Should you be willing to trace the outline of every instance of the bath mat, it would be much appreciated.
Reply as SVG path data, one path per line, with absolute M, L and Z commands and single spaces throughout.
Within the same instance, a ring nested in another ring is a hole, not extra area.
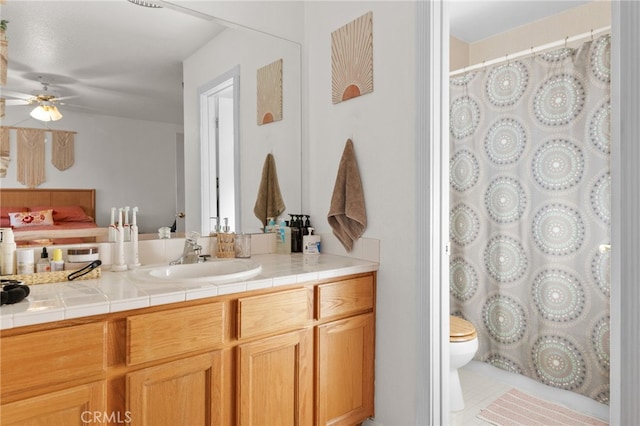
M 476 416 L 482 420 L 498 426 L 551 426 L 562 425 L 573 426 L 592 425 L 605 426 L 609 424 L 593 417 L 587 416 L 559 405 L 542 400 L 512 388 Z

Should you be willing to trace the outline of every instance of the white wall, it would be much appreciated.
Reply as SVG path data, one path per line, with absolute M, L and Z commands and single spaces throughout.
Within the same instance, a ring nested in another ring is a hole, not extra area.
M 305 2 L 305 101 L 306 143 L 303 148 L 305 185 L 303 204 L 311 214 L 312 222 L 323 238 L 323 247 L 337 247 L 336 254 L 346 254 L 342 246 L 324 242 L 332 233 L 326 219 L 339 162 L 347 139 L 352 138 L 364 188 L 368 222 L 364 236 L 381 240 L 381 258 L 377 286 L 375 423 L 387 425 L 415 425 L 416 331 L 415 292 L 415 204 L 414 139 L 415 108 L 414 87 L 415 63 L 415 2 Z M 374 92 L 336 105 L 331 104 L 331 32 L 368 12 L 373 11 Z
M 301 202 L 300 127 L 300 45 L 251 31 L 227 29 L 185 61 L 183 70 L 184 84 L 186 187 L 187 230 L 200 230 L 200 153 L 198 89 L 240 64 L 240 94 L 241 224 L 243 232 L 258 232 L 263 226 L 253 213 L 263 165 L 266 155 L 271 152 L 275 158 L 281 192 L 287 208 L 285 213 L 300 213 Z M 283 120 L 259 126 L 257 122 L 257 69 L 283 58 Z
M 46 181 L 37 188 L 96 188 L 96 219 L 99 226 L 109 225 L 111 207 L 138 206 L 140 210 L 138 217 L 140 232 L 157 232 L 158 227 L 172 225 L 176 211 L 176 135 L 182 132 L 182 125 L 135 120 L 76 112 L 68 108 L 60 107 L 64 117 L 59 121 L 46 124 L 28 117 L 29 107 L 7 107 L 6 115 L 2 120 L 2 125 L 35 128 L 75 131 L 75 165 L 64 171 L 60 171 L 51 164 L 51 133 L 46 133 L 47 139 L 45 150 L 45 171 Z M 16 131 L 11 131 L 11 160 L 7 174 L 0 182 L 1 188 L 24 188 L 17 180 L 17 164 Z

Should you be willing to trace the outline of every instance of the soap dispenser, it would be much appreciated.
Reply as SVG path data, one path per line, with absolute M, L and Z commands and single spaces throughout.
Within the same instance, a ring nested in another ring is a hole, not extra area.
M 223 218 L 224 224 L 222 228 L 222 232 L 217 233 L 217 250 L 216 257 L 221 258 L 231 258 L 235 257 L 235 233 L 230 232 L 230 228 L 228 225 L 228 218 Z
M 276 249 L 276 253 L 283 254 L 291 254 L 291 228 L 287 226 L 284 220 L 281 220 L 277 232 Z
M 305 235 L 303 238 L 303 254 L 320 254 L 321 238 L 319 235 L 313 235 L 314 229 L 312 226 L 308 228 L 309 235 Z
M 301 252 L 301 231 L 299 223 L 296 215 L 290 214 L 289 226 L 291 230 L 291 252 Z

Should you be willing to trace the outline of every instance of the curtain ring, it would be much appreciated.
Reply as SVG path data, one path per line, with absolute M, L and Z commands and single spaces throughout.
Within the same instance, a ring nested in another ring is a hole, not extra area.
M 565 39 L 564 46 L 565 50 L 567 48 L 568 38 L 570 37 L 566 36 Z

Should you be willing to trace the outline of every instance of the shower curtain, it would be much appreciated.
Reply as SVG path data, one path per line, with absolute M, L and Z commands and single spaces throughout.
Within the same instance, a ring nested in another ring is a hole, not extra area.
M 524 375 L 551 386 L 576 392 L 606 404 L 609 400 L 609 344 L 610 322 L 609 308 L 610 176 L 610 36 L 606 35 L 585 43 L 577 49 L 565 48 L 450 78 L 450 237 L 452 245 L 450 264 L 451 313 L 471 321 L 478 331 L 479 343 L 476 359 L 509 371 Z

